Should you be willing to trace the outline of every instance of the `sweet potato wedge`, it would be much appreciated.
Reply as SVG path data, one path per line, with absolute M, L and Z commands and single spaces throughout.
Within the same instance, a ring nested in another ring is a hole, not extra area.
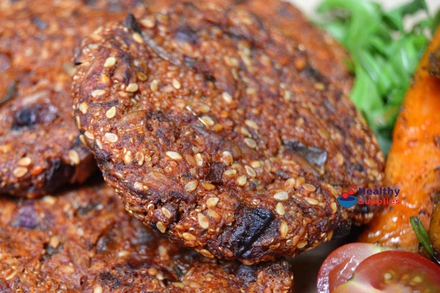
M 387 161 L 385 173 L 385 186 L 399 188 L 401 190 L 398 197 L 399 203 L 385 207 L 381 213 L 373 220 L 368 228 L 360 237 L 360 241 L 376 243 L 382 246 L 398 248 L 410 251 L 417 251 L 419 242 L 410 223 L 410 216 L 419 216 L 425 228 L 428 228 L 433 210 L 435 193 L 440 190 L 440 79 L 430 75 L 427 69 L 430 55 L 440 46 L 440 29 L 438 29 L 434 36 L 417 69 L 410 87 L 407 93 L 393 133 L 393 143 Z

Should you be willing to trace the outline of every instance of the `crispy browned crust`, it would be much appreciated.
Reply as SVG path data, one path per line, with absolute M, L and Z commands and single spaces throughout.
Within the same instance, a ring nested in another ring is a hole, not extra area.
M 130 8 L 134 8 L 135 1 L 128 0 L 108 1 L 103 0 L 89 1 L 89 5 L 73 0 L 64 1 L 24 0 L 16 2 L 1 0 L 0 5 L 0 130 L 0 194 L 10 194 L 23 197 L 35 197 L 50 193 L 66 183 L 83 182 L 95 169 L 95 162 L 89 150 L 82 145 L 78 139 L 79 134 L 71 118 L 70 76 L 74 69 L 72 58 L 74 49 L 83 37 L 89 34 L 101 24 L 110 20 L 123 19 Z
M 75 117 L 82 134 L 81 138 L 93 151 L 105 178 L 123 198 L 127 209 L 144 222 L 208 256 L 231 259 L 236 258 L 248 264 L 286 254 L 293 256 L 332 238 L 335 229 L 349 229 L 353 216 L 361 223 L 371 219 L 373 210 L 354 214 L 352 209 L 341 208 L 335 198 L 355 184 L 360 187 L 379 185 L 382 179 L 383 159 L 375 138 L 358 111 L 344 94 L 344 90 L 314 68 L 307 51 L 261 18 L 239 7 L 224 9 L 214 5 L 183 4 L 157 15 L 147 14 L 136 20 L 130 16 L 122 23 L 109 24 L 86 39 L 76 60 L 79 66 L 73 82 Z
M 149 230 L 137 220 L 126 213 L 113 190 L 105 184 L 99 183 L 76 190 L 66 191 L 58 196 L 46 196 L 40 199 L 0 199 L 0 292 L 178 292 L 265 292 L 266 287 L 278 292 L 292 292 L 293 277 L 287 262 L 281 261 L 252 266 L 246 266 L 236 262 L 223 262 L 206 258 L 194 252 L 179 247 Z

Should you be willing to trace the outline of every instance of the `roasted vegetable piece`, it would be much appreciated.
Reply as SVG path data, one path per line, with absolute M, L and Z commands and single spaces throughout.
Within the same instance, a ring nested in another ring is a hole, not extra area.
M 440 123 L 438 123 L 438 114 L 440 110 L 440 79 L 430 75 L 427 69 L 431 53 L 437 49 L 440 43 L 440 30 L 437 30 L 416 72 L 411 85 L 407 93 L 393 133 L 393 142 L 387 162 L 385 173 L 385 185 L 402 189 L 399 195 L 399 204 L 386 207 L 372 222 L 370 226 L 360 238 L 361 241 L 377 243 L 383 246 L 393 247 L 411 251 L 417 251 L 419 243 L 410 223 L 410 216 L 418 216 L 425 227 L 429 227 L 431 216 L 433 209 L 435 192 L 440 186 L 439 168 L 440 164 Z

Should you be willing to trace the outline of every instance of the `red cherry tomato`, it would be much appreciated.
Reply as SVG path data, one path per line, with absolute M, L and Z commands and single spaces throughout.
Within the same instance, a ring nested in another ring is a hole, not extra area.
M 440 292 L 440 267 L 427 259 L 417 254 L 401 251 L 384 249 L 372 244 L 360 243 L 351 243 L 338 248 L 329 255 L 324 262 L 319 272 L 317 285 L 319 293 L 340 293 L 347 292 L 368 293 L 391 292 Z

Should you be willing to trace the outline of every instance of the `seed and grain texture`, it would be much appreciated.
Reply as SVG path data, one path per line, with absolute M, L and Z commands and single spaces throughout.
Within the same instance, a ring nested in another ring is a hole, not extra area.
M 153 232 L 125 211 L 113 189 L 104 183 L 99 182 L 74 190 L 67 190 L 56 196 L 48 196 L 38 199 L 1 198 L 0 225 L 0 291 L 4 293 L 17 292 L 186 292 L 264 292 L 268 287 L 277 292 L 291 292 L 293 285 L 293 277 L 287 262 L 280 261 L 251 266 L 246 266 L 238 262 L 227 262 L 209 259 L 189 250 L 181 248 L 165 239 L 158 232 Z
M 309 51 L 260 17 L 241 6 L 224 8 L 211 4 L 180 4 L 158 14 L 146 14 L 136 19 L 131 15 L 121 23 L 111 23 L 96 31 L 85 40 L 75 59 L 78 67 L 73 79 L 74 114 L 83 141 L 92 149 L 107 182 L 114 187 L 124 201 L 126 209 L 139 219 L 184 245 L 194 248 L 205 256 L 239 260 L 249 264 L 283 255 L 293 256 L 350 229 L 352 222 L 362 223 L 370 220 L 375 210 L 363 209 L 357 210 L 340 208 L 336 198 L 355 184 L 360 187 L 374 187 L 382 181 L 383 158 L 376 141 L 361 115 L 345 95 L 342 87 L 321 75 L 311 64 Z
M 72 103 L 70 98 L 71 76 L 75 69 L 72 59 L 74 48 L 80 44 L 82 38 L 91 33 L 102 24 L 112 20 L 123 19 L 131 8 L 139 10 L 143 9 L 140 5 L 136 6 L 139 1 L 124 0 L 112 1 L 60 1 L 30 0 L 12 1 L 0 0 L 0 7 L 0 183 L 0 194 L 11 194 L 23 197 L 35 197 L 50 193 L 65 183 L 82 182 L 96 169 L 94 160 L 89 150 L 82 145 L 78 138 L 79 133 L 73 121 L 71 114 Z

